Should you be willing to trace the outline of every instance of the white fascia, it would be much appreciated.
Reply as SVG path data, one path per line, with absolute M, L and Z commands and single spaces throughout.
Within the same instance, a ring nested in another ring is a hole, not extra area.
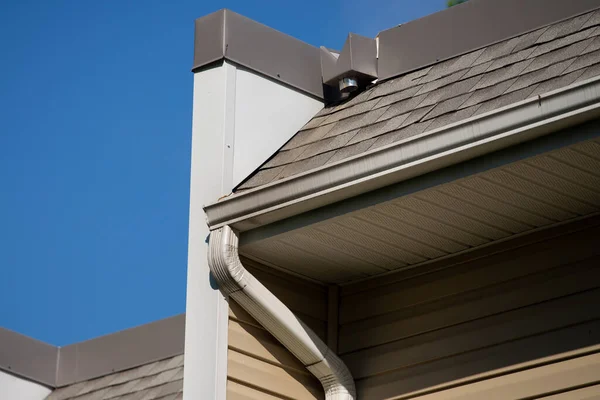
M 354 400 L 356 396 L 354 380 L 349 370 L 340 358 L 307 326 L 300 320 L 275 296 L 245 269 L 240 260 L 238 252 L 239 235 L 227 225 L 211 232 L 209 242 L 209 255 L 208 262 L 212 273 L 218 283 L 219 288 L 224 295 L 232 298 L 292 353 L 323 385 L 326 400 Z
M 214 229 L 227 225 L 241 232 L 255 228 L 355 196 L 527 141 L 581 123 L 600 117 L 600 76 L 446 126 L 352 157 L 244 192 L 213 203 L 204 208 L 210 228 Z

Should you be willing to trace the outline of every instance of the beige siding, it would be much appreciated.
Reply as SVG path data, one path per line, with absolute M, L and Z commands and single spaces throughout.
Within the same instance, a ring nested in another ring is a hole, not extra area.
M 600 217 L 594 217 L 512 240 L 417 268 L 341 288 L 339 350 L 356 378 L 359 399 L 421 398 L 426 399 L 523 399 L 545 395 L 555 399 L 582 398 L 595 391 L 590 385 L 600 382 L 600 246 Z
M 227 395 L 228 400 L 319 399 L 324 398 L 322 386 L 306 369 L 301 363 L 255 320 L 230 298 L 228 341 L 228 372 Z M 299 317 L 325 340 L 327 329 L 327 288 L 294 277 L 269 268 L 247 259 L 243 259 L 244 265 L 255 276 Z

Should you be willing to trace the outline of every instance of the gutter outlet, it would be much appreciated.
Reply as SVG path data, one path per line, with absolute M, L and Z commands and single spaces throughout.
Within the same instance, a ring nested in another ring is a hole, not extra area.
M 209 250 L 208 261 L 210 269 L 223 294 L 230 296 L 293 354 L 323 385 L 326 400 L 355 400 L 356 396 L 354 380 L 349 370 L 340 358 L 307 326 L 301 321 L 274 295 L 246 270 L 240 260 L 238 252 L 239 235 L 227 225 L 211 232 L 209 240 Z

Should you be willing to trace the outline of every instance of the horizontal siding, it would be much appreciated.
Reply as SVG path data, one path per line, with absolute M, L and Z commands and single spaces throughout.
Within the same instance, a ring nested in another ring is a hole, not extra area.
M 600 344 L 600 239 L 600 218 L 594 217 L 488 247 L 484 252 L 478 251 L 424 266 L 423 271 L 405 271 L 382 278 L 344 287 L 341 295 L 340 314 L 339 351 L 356 379 L 359 399 L 413 398 L 424 394 L 426 399 L 529 398 L 525 387 L 517 390 L 510 380 L 516 366 L 535 360 L 581 350 Z M 558 395 L 579 385 L 592 383 L 586 375 L 573 372 L 574 377 L 582 377 L 583 382 L 565 380 L 567 386 L 533 394 Z M 561 361 L 558 365 L 578 371 L 578 360 L 566 365 Z M 540 367 L 536 371 L 549 377 L 553 368 Z M 497 372 L 508 368 L 507 376 L 498 381 Z M 476 391 L 471 381 L 479 381 Z M 503 392 L 502 385 L 513 388 Z M 599 362 L 596 355 L 588 360 Z M 443 389 L 458 386 L 450 391 Z
M 290 399 L 309 400 L 324 398 L 322 386 L 294 356 L 239 305 L 230 299 L 228 339 L 228 370 L 227 399 L 248 400 Z M 245 267 L 321 337 L 325 338 L 327 330 L 327 288 L 280 272 L 247 259 L 242 259 Z

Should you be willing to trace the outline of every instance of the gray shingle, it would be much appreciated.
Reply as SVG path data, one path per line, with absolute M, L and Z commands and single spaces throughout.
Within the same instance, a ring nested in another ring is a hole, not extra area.
M 379 137 L 368 150 L 371 150 L 391 144 L 407 138 L 418 135 L 426 131 L 426 130 L 433 120 L 413 124 L 404 128 L 385 134 Z
M 563 75 L 557 77 L 546 81 L 537 86 L 537 88 L 531 93 L 530 97 L 532 97 L 550 92 L 554 90 L 568 86 L 573 83 L 584 73 L 585 69 L 579 69 L 579 70 Z
M 379 108 L 385 106 L 407 99 L 412 97 L 421 89 L 422 85 L 418 85 L 407 89 L 381 97 L 380 96 L 380 101 L 376 104 L 375 108 Z
M 518 39 L 518 41 L 512 52 L 515 53 L 519 52 L 534 45 L 538 40 L 548 29 L 548 27 L 545 27 L 521 36 Z
M 534 46 L 509 55 L 505 57 L 495 60 L 492 64 L 486 71 L 486 75 L 491 72 L 499 69 L 504 68 L 509 65 L 517 63 L 526 60 L 529 56 L 535 50 Z
M 503 94 L 518 78 L 514 78 L 509 80 L 501 82 L 495 85 L 484 88 L 473 92 L 472 96 L 458 108 L 466 108 L 487 101 L 491 99 L 499 96 Z
M 313 118 L 305 124 L 305 126 L 300 130 L 304 130 L 313 129 L 317 127 L 323 123 L 328 117 L 326 116 L 322 116 L 324 117 L 319 117 Z
M 460 80 L 469 70 L 462 70 L 449 75 L 444 77 L 430 82 L 424 85 L 417 93 L 417 95 L 425 94 L 434 90 L 456 82 Z
M 593 77 L 600 76 L 600 63 L 589 67 L 585 69 L 583 73 L 575 80 L 575 82 L 579 82 L 584 81 Z
M 334 154 L 325 164 L 330 164 L 353 156 L 359 154 L 363 153 L 369 149 L 373 143 L 378 139 L 373 138 L 372 139 L 364 140 L 360 142 L 352 144 L 343 148 L 337 150 Z
M 326 136 L 333 128 L 335 125 L 333 124 L 328 125 L 309 130 L 301 131 L 296 134 L 287 144 L 283 146 L 282 150 L 288 150 L 303 146 L 305 145 L 319 140 Z
M 568 59 L 578 56 L 586 47 L 590 45 L 593 39 L 587 39 L 582 41 L 581 41 L 545 54 L 531 60 L 532 61 L 523 72 L 524 73 L 531 72 Z
M 399 115 L 405 114 L 415 109 L 428 95 L 420 95 L 392 104 L 380 118 L 380 121 L 383 120 L 392 118 Z
M 537 85 L 529 87 L 523 89 L 506 94 L 481 104 L 481 107 L 476 111 L 474 115 L 478 115 L 484 113 L 501 108 L 508 105 L 524 100 L 530 96 L 532 92 L 536 89 Z
M 285 166 L 283 171 L 277 176 L 276 180 L 283 179 L 295 175 L 320 167 L 325 164 L 328 160 L 332 158 L 336 150 L 326 153 L 320 154 L 316 156 L 303 160 Z
M 436 105 L 432 110 L 423 117 L 423 120 L 428 120 L 453 111 L 458 109 L 472 94 L 468 93 L 441 102 Z
M 427 128 L 427 130 L 432 130 L 440 128 L 454 123 L 460 121 L 467 119 L 474 115 L 480 106 L 478 103 L 477 105 L 466 108 L 450 113 L 444 115 L 434 119 L 431 124 Z
M 394 130 L 398 129 L 402 124 L 409 116 L 410 112 L 399 116 L 376 123 L 360 129 L 356 135 L 347 143 L 350 145 L 369 139 Z
M 318 141 L 307 146 L 306 145 L 305 151 L 298 156 L 296 160 L 298 161 L 306 159 L 322 153 L 328 152 L 332 150 L 337 149 L 344 146 L 357 134 L 358 130 L 354 130 L 342 134 Z
M 529 57 L 529 58 L 536 57 L 566 46 L 570 45 L 588 38 L 593 34 L 596 28 L 591 28 L 584 31 L 578 32 L 554 41 L 548 42 L 537 47 Z
M 595 26 L 600 25 L 600 11 L 594 11 L 591 16 L 588 20 L 582 27 L 581 29 L 585 29 L 586 28 Z
M 375 99 L 369 101 L 363 102 L 343 109 L 330 114 L 327 118 L 323 123 L 323 125 L 330 124 L 355 115 L 364 113 L 372 109 L 379 101 L 379 99 Z
M 486 73 L 482 79 L 475 85 L 473 89 L 476 90 L 484 88 L 495 85 L 499 83 L 516 77 L 520 75 L 534 60 L 526 60 L 513 64 L 504 68 L 498 69 L 490 73 Z
M 545 68 L 520 76 L 514 84 L 507 89 L 506 93 L 522 89 L 540 82 L 551 79 L 560 75 L 575 61 L 575 59 L 571 59 L 555 64 L 553 64 Z
M 372 110 L 366 113 L 360 114 L 340 121 L 335 124 L 332 129 L 325 137 L 326 138 L 332 137 L 343 133 L 369 125 L 376 122 L 380 117 L 383 114 L 387 111 L 388 107 L 383 107 L 375 110 Z
M 461 79 L 465 79 L 482 74 L 493 64 L 493 60 L 488 62 L 476 65 L 470 68 L 467 72 Z
M 287 166 L 282 166 L 278 167 L 265 169 L 261 169 L 254 174 L 238 188 L 242 189 L 248 189 L 260 186 L 265 185 L 273 181 L 283 170 Z
M 410 73 L 401 77 L 396 78 L 388 81 L 381 85 L 374 87 L 369 99 L 390 94 L 418 85 L 422 77 L 428 73 L 431 69 L 431 67 L 427 67 Z
M 480 56 L 475 60 L 474 65 L 479 65 L 505 56 L 511 54 L 514 49 L 520 41 L 518 37 L 510 40 L 504 41 L 488 47 L 484 50 Z
M 557 23 L 549 27 L 539 38 L 536 43 L 542 43 L 555 40 L 556 39 L 573 33 L 577 31 L 589 20 L 593 13 L 588 13 L 586 14 Z
M 410 113 L 409 115 L 401 125 L 400 127 L 404 127 L 421 121 L 423 117 L 429 113 L 434 107 L 434 105 L 430 105 L 432 106 L 423 107 L 415 110 Z
M 271 168 L 287 164 L 296 160 L 305 149 L 305 147 L 299 147 L 289 150 L 284 150 L 280 151 L 270 160 L 263 166 L 266 168 Z
M 596 64 L 600 62 L 600 50 L 598 50 L 593 52 L 583 55 L 577 58 L 574 63 L 573 63 L 566 69 L 565 73 L 569 73 L 577 70 L 583 68 Z

